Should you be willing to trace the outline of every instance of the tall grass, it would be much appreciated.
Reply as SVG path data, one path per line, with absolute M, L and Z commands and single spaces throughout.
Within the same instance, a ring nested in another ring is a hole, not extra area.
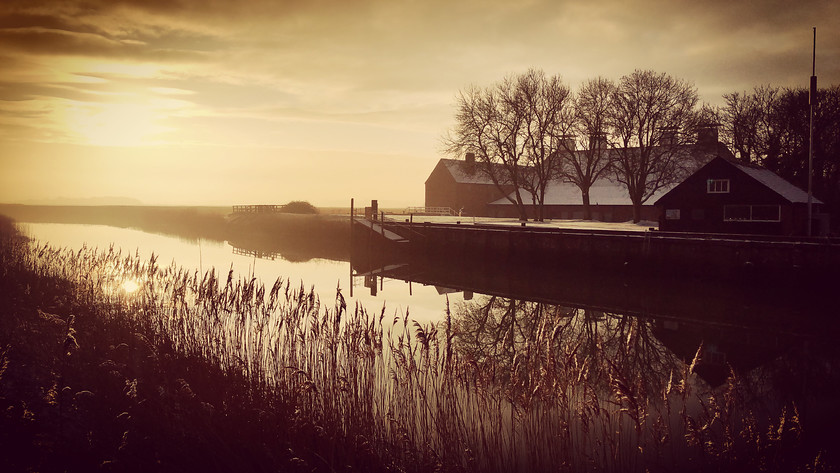
M 33 275 L 32 281 L 63 281 L 72 286 L 75 307 L 99 322 L 86 343 L 108 343 L 108 331 L 119 331 L 127 342 L 104 348 L 113 363 L 132 359 L 136 370 L 124 385 L 124 395 L 134 401 L 128 415 L 136 428 L 148 427 L 149 405 L 184 424 L 179 439 L 211 445 L 216 453 L 246 440 L 256 457 L 275 459 L 302 471 L 368 470 L 373 471 L 783 471 L 815 469 L 821 459 L 798 442 L 802 427 L 795 404 L 763 417 L 740 404 L 741 381 L 732 375 L 723 390 L 699 390 L 694 369 L 703 354 L 702 346 L 692 363 L 683 363 L 658 344 L 644 320 L 495 298 L 446 309 L 441 323 L 421 325 L 406 315 L 392 315 L 385 307 L 373 313 L 358 305 L 348 307 L 339 287 L 335 301 L 323 305 L 311 290 L 281 278 L 268 285 L 253 278 L 235 278 L 233 270 L 201 274 L 109 248 L 56 249 L 17 240 L 3 245 L 0 257 L 4 275 L 16 271 Z M 78 345 L 72 319 L 66 318 L 66 352 Z M 207 438 L 210 424 L 232 427 L 220 438 Z M 127 428 L 122 439 L 125 449 L 153 440 L 132 438 Z M 174 398 L 190 415 L 176 413 L 166 403 Z M 139 284 L 139 290 L 128 294 L 122 287 L 127 280 Z M 167 370 L 180 374 L 176 381 L 161 380 Z M 230 451 L 241 468 L 248 461 Z M 248 422 L 233 422 L 238 414 Z

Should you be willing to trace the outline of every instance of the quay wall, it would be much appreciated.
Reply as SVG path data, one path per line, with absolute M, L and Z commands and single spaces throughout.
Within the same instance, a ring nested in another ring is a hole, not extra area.
M 801 276 L 836 279 L 840 274 L 840 245 L 834 240 L 799 240 L 727 235 L 664 233 L 659 231 L 631 232 L 568 230 L 538 228 L 441 224 L 409 224 L 393 223 L 385 227 L 405 237 L 411 252 L 433 258 L 473 260 L 488 258 L 542 265 L 598 270 L 619 268 L 625 270 L 681 274 L 697 274 L 726 277 L 755 276 Z

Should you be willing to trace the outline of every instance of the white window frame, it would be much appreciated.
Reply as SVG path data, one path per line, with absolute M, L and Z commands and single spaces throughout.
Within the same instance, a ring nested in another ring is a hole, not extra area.
M 730 179 L 707 179 L 707 193 L 729 193 L 730 185 Z M 719 184 L 721 188 L 717 188 Z
M 733 205 L 724 205 L 724 211 L 723 215 L 726 222 L 781 222 L 781 205 L 763 204 L 752 205 L 744 204 L 735 204 Z M 778 217 L 775 219 L 753 219 L 753 207 L 776 207 L 778 211 L 777 213 Z M 750 217 L 747 219 L 734 219 L 726 217 L 727 213 L 726 209 L 729 207 L 748 207 Z

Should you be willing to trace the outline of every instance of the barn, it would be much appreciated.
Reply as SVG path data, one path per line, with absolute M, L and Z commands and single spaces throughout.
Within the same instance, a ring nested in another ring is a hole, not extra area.
M 484 173 L 478 170 L 473 153 L 467 153 L 465 161 L 441 158 L 425 182 L 425 207 L 450 207 L 455 213 L 472 216 L 482 216 L 486 214 L 487 203 L 503 198 L 505 193 L 513 191 L 512 186 L 498 186 Z
M 425 207 L 448 207 L 457 213 L 472 216 L 507 217 L 519 217 L 515 205 L 506 196 L 515 191 L 512 185 L 497 186 L 479 167 L 486 164 L 477 163 L 473 153 L 467 153 L 464 160 L 440 159 L 425 183 Z M 590 190 L 592 218 L 601 221 L 627 221 L 632 219 L 632 204 L 626 189 L 615 182 L 603 178 L 596 181 Z M 548 184 L 544 205 L 544 218 L 563 219 L 583 219 L 584 208 L 580 189 L 573 184 L 558 178 Z M 674 152 L 681 153 L 692 169 L 696 169 L 718 156 L 732 158 L 732 154 L 717 138 L 716 129 L 711 128 L 704 134 L 698 134 L 696 143 L 679 147 Z M 658 210 L 652 203 L 671 187 L 666 187 L 655 194 L 642 206 L 642 220 L 658 220 Z M 528 215 L 535 215 L 531 197 L 526 191 L 520 190 Z M 506 175 L 501 169 L 496 175 Z M 583 154 L 584 149 L 575 151 Z
M 808 194 L 769 170 L 759 166 L 740 163 L 732 159 L 717 157 L 708 163 L 657 200 L 654 205 L 660 210 L 659 230 L 670 231 L 798 236 L 807 234 Z M 823 203 L 815 197 L 812 201 L 815 220 L 814 235 L 827 230 L 827 215 L 822 213 Z

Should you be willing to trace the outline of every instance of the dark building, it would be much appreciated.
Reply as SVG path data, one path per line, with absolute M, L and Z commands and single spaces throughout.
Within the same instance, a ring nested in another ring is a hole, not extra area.
M 488 203 L 504 197 L 503 191 L 508 192 L 512 191 L 512 186 L 503 186 L 503 190 L 498 188 L 486 174 L 478 169 L 473 155 L 468 153 L 465 161 L 450 159 L 441 159 L 428 177 L 425 183 L 425 207 L 450 207 L 454 212 L 472 216 L 482 216 L 486 214 L 486 207 Z
M 448 207 L 465 215 L 514 218 L 519 217 L 517 207 L 506 196 L 514 192 L 513 186 L 505 186 L 500 190 L 480 167 L 487 164 L 477 163 L 472 153 L 467 153 L 464 161 L 449 159 L 440 159 L 425 183 L 425 207 Z M 633 216 L 632 204 L 627 191 L 623 186 L 606 178 L 601 178 L 595 182 L 590 190 L 591 211 L 593 220 L 621 222 L 631 220 Z M 580 189 L 568 181 L 557 179 L 548 183 L 544 203 L 544 217 L 551 219 L 582 219 L 585 213 Z M 716 127 L 706 127 L 697 134 L 696 143 L 674 147 L 671 152 L 680 154 L 679 159 L 691 170 L 697 169 L 717 156 L 733 157 L 730 151 L 718 141 Z M 642 207 L 641 220 L 658 221 L 658 209 L 654 207 L 653 202 L 671 188 L 665 187 L 652 196 Z M 536 215 L 531 196 L 527 191 L 519 189 L 528 216 Z M 505 171 L 501 168 L 496 175 L 505 176 Z M 583 153 L 583 149 L 574 152 Z
M 807 193 L 767 169 L 757 166 L 738 163 L 731 159 L 716 157 L 656 201 L 655 205 L 660 211 L 660 230 L 740 234 L 807 235 Z M 820 213 L 823 206 L 822 202 L 814 198 L 812 202 L 814 219 L 813 234 L 819 234 L 827 230 L 827 217 Z

